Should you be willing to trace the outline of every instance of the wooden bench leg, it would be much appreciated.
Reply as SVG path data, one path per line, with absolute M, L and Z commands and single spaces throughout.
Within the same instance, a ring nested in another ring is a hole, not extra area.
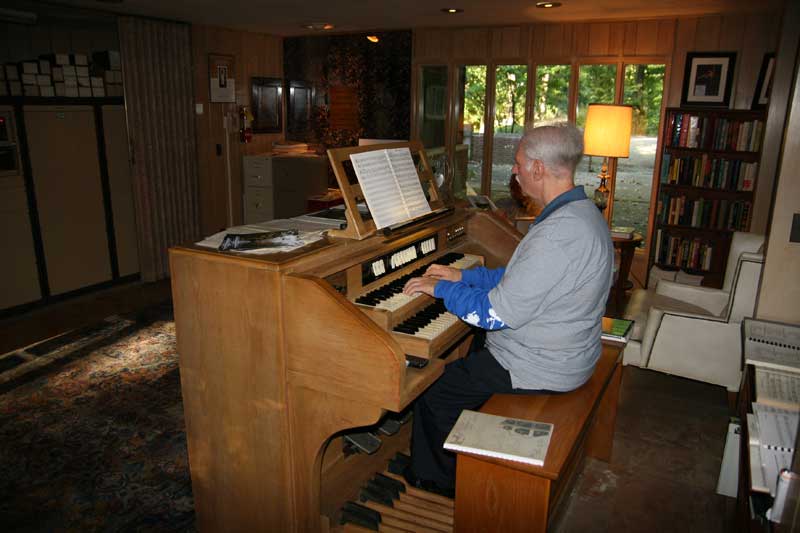
M 458 533 L 468 532 L 541 533 L 545 533 L 547 526 L 550 489 L 550 480 L 465 455 L 459 454 L 457 460 L 455 515 L 454 531 Z
M 588 437 L 586 452 L 588 456 L 607 462 L 611 462 L 616 417 L 622 374 L 622 365 L 618 364 L 609 382 L 601 400 Z

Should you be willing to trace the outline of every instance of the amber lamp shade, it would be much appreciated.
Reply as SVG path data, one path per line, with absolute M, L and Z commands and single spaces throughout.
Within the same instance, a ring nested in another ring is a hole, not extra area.
M 627 158 L 629 154 L 632 125 L 632 107 L 624 105 L 598 104 L 589 104 L 587 114 L 584 132 L 584 155 L 605 157 L 599 176 L 601 182 L 594 194 L 594 201 L 602 212 L 608 204 L 609 192 L 606 181 L 613 177 L 608 174 L 607 158 Z

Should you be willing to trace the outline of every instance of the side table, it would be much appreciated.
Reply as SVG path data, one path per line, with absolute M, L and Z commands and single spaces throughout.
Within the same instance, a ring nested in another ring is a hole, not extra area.
M 617 311 L 621 311 L 626 290 L 632 287 L 632 283 L 628 279 L 635 250 L 643 240 L 642 234 L 634 233 L 631 238 L 626 238 L 612 237 L 613 245 L 620 253 L 620 261 L 617 278 L 612 290 L 615 300 L 615 306 Z

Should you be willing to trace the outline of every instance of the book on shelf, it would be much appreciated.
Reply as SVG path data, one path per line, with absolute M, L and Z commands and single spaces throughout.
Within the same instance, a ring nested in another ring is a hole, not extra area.
M 636 228 L 625 226 L 613 226 L 610 231 L 612 237 L 617 238 L 628 239 L 632 239 Z
M 607 317 L 602 317 L 602 327 L 601 338 L 602 340 L 627 343 L 630 337 L 634 323 L 633 319 L 631 320 Z
M 544 463 L 554 427 L 552 424 L 499 416 L 468 410 L 463 410 L 445 442 L 443 448 L 458 452 L 464 452 L 540 466 Z

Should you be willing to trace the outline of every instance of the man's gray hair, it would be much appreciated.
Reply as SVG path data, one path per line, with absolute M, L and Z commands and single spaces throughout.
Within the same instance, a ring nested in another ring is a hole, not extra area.
M 583 133 L 573 125 L 564 123 L 563 125 L 553 126 L 545 126 L 528 129 L 519 143 L 528 161 L 541 160 L 548 169 L 557 174 L 563 174 L 565 170 L 572 176 L 583 155 Z

